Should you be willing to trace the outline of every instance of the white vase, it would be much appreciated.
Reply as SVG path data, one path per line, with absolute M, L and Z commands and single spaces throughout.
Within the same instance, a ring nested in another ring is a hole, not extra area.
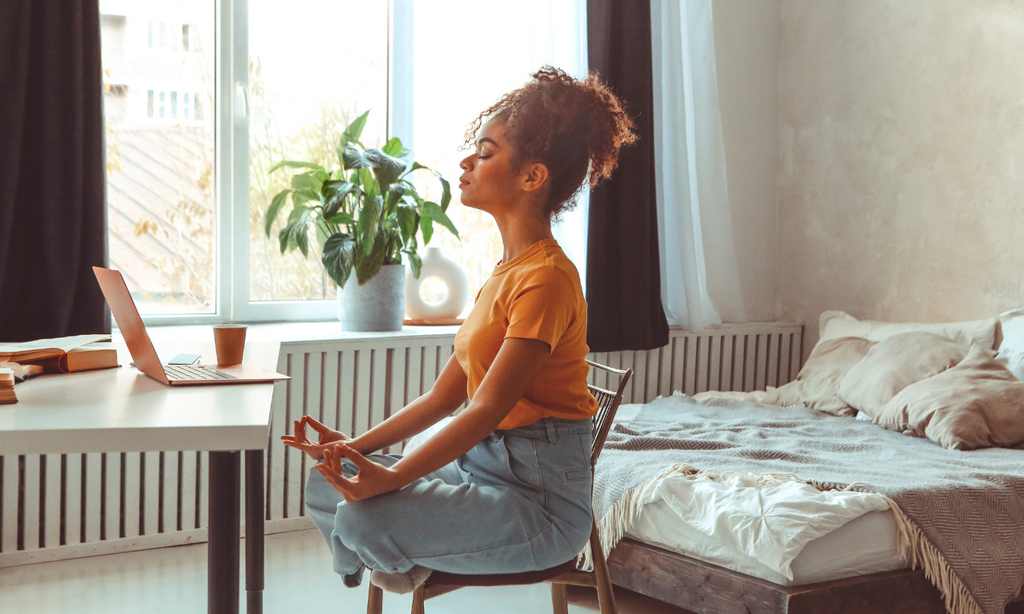
M 470 289 L 468 277 L 459 264 L 442 253 L 439 247 L 428 247 L 422 258 L 422 266 L 419 279 L 415 278 L 410 270 L 406 273 L 405 290 L 405 314 L 411 319 L 442 318 L 455 318 L 461 314 L 469 300 Z M 439 278 L 447 287 L 444 299 L 439 303 L 430 303 L 423 299 L 420 293 L 422 283 L 433 276 Z
M 354 268 L 343 289 L 338 289 L 338 316 L 341 323 L 342 331 L 361 332 L 398 331 L 402 330 L 404 308 L 404 296 L 402 280 L 405 275 L 405 265 L 383 265 L 378 273 L 360 287 Z

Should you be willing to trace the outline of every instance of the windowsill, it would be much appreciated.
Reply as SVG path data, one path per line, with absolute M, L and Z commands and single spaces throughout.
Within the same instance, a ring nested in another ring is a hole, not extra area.
M 460 328 L 456 325 L 440 326 L 404 326 L 402 331 L 386 332 L 342 332 L 340 322 L 336 321 L 311 322 L 260 323 L 248 325 L 246 341 L 291 343 L 389 338 L 394 339 L 451 336 Z M 155 326 L 149 325 L 147 331 L 154 342 L 183 342 L 212 341 L 212 325 L 185 325 Z

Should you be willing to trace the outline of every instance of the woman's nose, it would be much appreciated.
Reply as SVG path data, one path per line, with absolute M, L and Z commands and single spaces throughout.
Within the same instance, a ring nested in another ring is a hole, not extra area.
M 468 156 L 461 161 L 459 166 L 462 170 L 467 171 L 472 170 L 473 166 L 473 162 L 477 154 L 473 154 Z

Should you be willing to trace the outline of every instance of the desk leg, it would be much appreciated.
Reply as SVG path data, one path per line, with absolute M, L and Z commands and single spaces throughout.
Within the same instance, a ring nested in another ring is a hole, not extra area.
M 245 574 L 246 594 L 246 614 L 263 614 L 264 566 L 264 522 L 265 518 L 264 503 L 264 450 L 246 450 L 245 455 L 245 515 L 246 537 L 246 570 Z
M 209 537 L 208 560 L 208 614 L 239 614 L 240 500 L 240 452 L 211 451 L 209 455 Z

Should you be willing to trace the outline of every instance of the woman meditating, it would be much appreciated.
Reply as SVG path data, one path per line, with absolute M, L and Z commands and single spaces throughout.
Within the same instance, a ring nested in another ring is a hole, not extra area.
M 393 592 L 411 592 L 434 570 L 463 574 L 508 573 L 553 568 L 574 558 L 588 541 L 592 523 L 590 454 L 596 401 L 587 389 L 587 308 L 577 271 L 552 237 L 551 220 L 572 207 L 585 179 L 593 187 L 616 167 L 620 147 L 635 140 L 632 123 L 613 94 L 593 76 L 579 82 L 557 69 L 545 66 L 522 88 L 509 93 L 478 117 L 467 132 L 467 144 L 476 150 L 461 162 L 461 203 L 491 214 L 500 230 L 504 252 L 455 338 L 454 353 L 428 392 L 361 436 L 350 438 L 306 416 L 294 423 L 294 434 L 281 439 L 319 461 L 306 483 L 305 506 L 332 550 L 335 570 L 349 587 L 359 586 L 364 568 L 373 570 L 371 582 Z M 469 405 L 439 432 L 406 456 L 371 454 L 424 431 L 459 408 L 469 398 Z M 306 425 L 320 434 L 316 443 L 305 438 Z

